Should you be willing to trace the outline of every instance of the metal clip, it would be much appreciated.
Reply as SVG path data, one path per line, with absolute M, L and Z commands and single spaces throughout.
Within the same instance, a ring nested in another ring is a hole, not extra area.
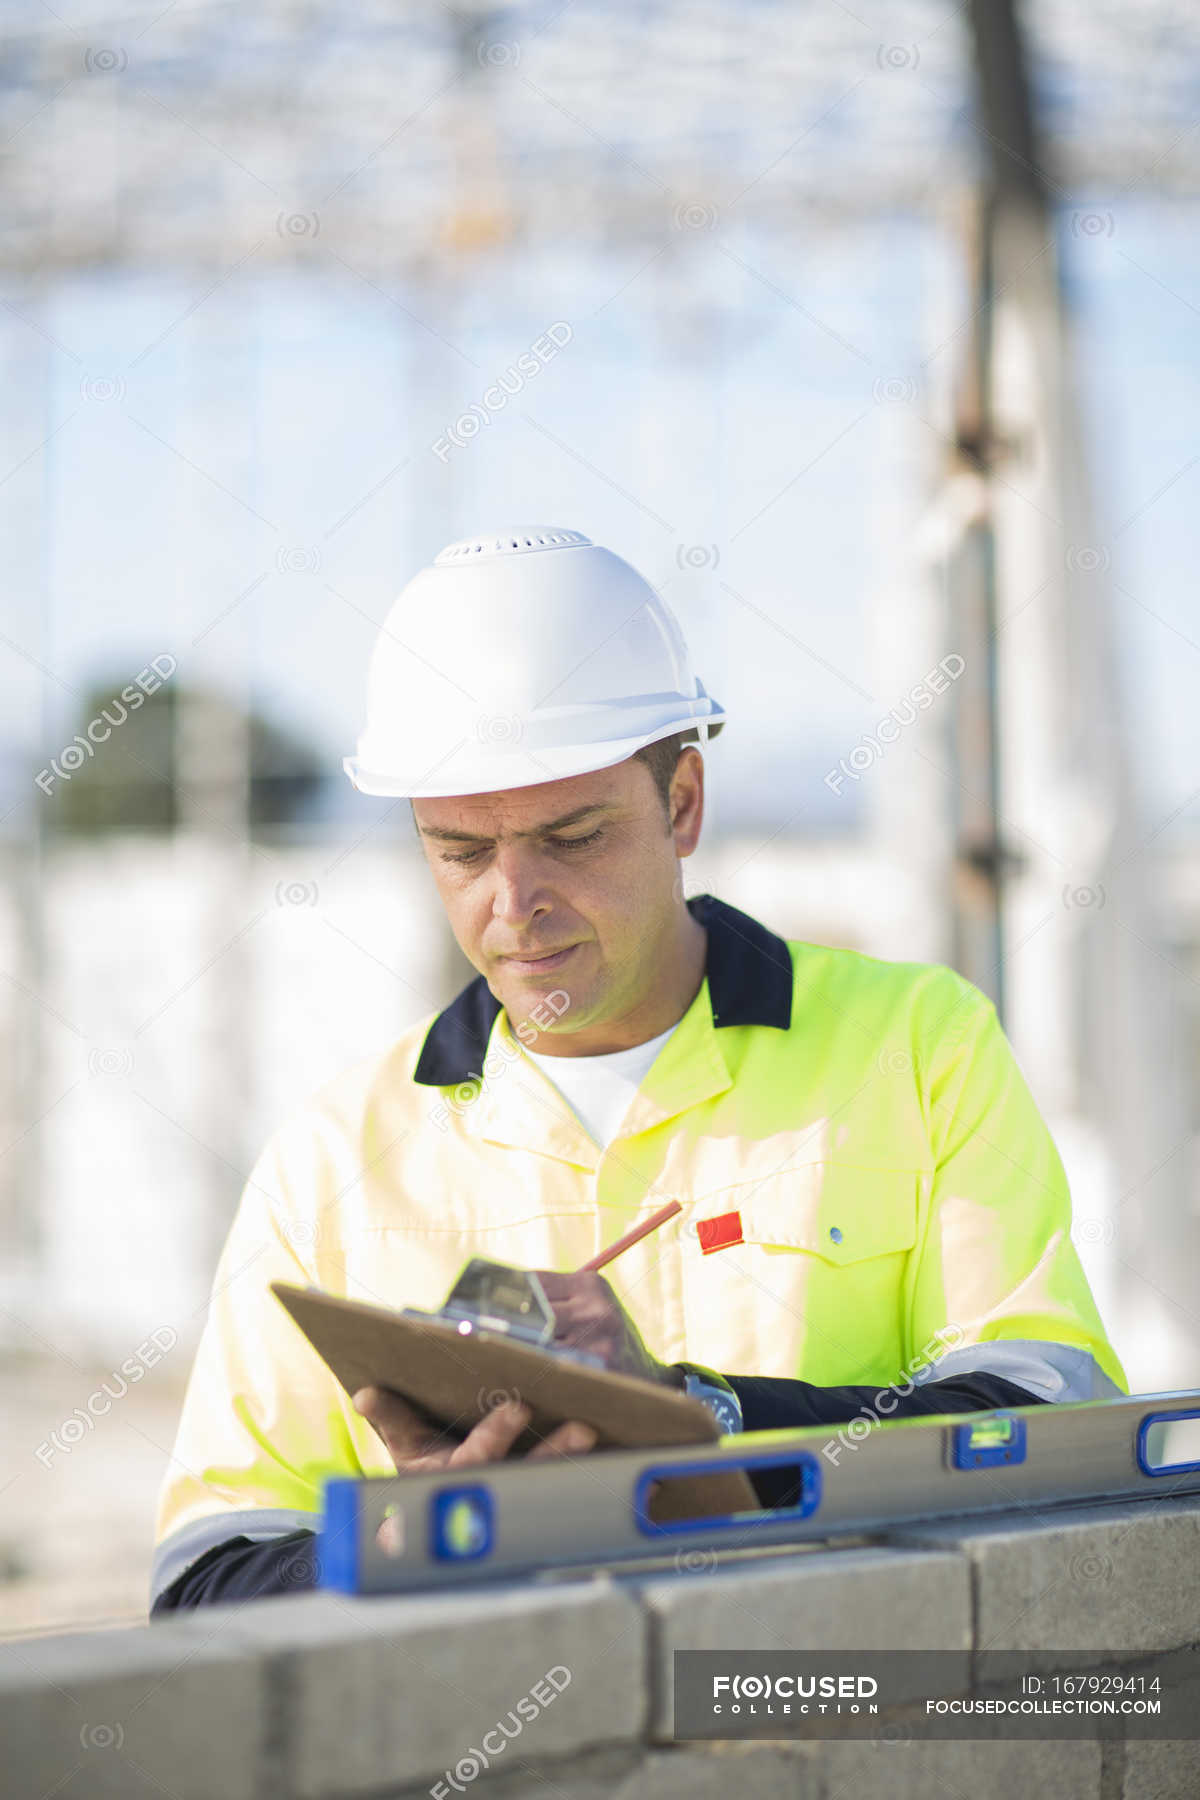
M 475 1257 L 464 1266 L 441 1309 L 440 1316 L 462 1328 L 501 1332 L 538 1346 L 548 1346 L 553 1340 L 556 1324 L 554 1311 L 536 1274 L 530 1271 Z

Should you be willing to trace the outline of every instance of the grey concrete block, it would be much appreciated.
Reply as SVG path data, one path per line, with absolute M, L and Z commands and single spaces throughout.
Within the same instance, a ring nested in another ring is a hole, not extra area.
M 1121 1786 L 1112 1790 L 1122 1800 L 1195 1800 L 1200 1793 L 1200 1741 L 1164 1740 L 1129 1742 L 1119 1748 L 1122 1752 Z
M 676 1650 L 937 1650 L 961 1653 L 961 1687 L 967 1686 L 971 1640 L 969 1566 L 960 1554 L 888 1548 L 829 1550 L 721 1565 L 671 1578 L 631 1577 L 624 1580 L 649 1609 L 652 1619 L 653 1735 L 668 1741 L 672 1736 L 673 1661 Z M 918 1690 L 897 1689 L 897 1699 Z
M 974 1571 L 977 1645 L 981 1649 L 1037 1652 L 1030 1665 L 1041 1667 L 1102 1660 L 1114 1665 L 1138 1655 L 1180 1648 L 1200 1640 L 1200 1499 L 1179 1499 L 1045 1510 L 1021 1518 L 908 1527 L 889 1534 L 889 1542 L 958 1551 L 969 1557 Z
M 729 1800 L 733 1793 L 740 1800 L 822 1800 L 820 1748 L 816 1746 L 761 1744 L 718 1745 L 647 1751 L 643 1749 L 586 1752 L 565 1762 L 535 1763 L 510 1774 L 483 1778 L 470 1792 L 471 1800 Z M 407 1788 L 391 1800 L 429 1800 L 429 1786 Z
M 264 1711 L 260 1670 L 238 1647 L 212 1642 L 213 1634 L 159 1625 L 19 1640 L 0 1644 L 0 1764 L 3 1790 L 17 1800 L 54 1793 L 121 1800 L 211 1800 L 250 1800 L 258 1791 Z
M 1097 1742 L 976 1742 L 958 1740 L 950 1742 L 830 1743 L 823 1744 L 824 1800 L 961 1800 L 1014 1800 L 1014 1796 L 1029 1796 L 1031 1800 L 1053 1795 L 1055 1800 L 1100 1800 L 1101 1749 Z
M 275 1707 L 276 1791 L 307 1800 L 422 1782 L 427 1788 L 450 1772 L 466 1787 L 494 1768 L 501 1773 L 597 1744 L 626 1744 L 643 1736 L 647 1707 L 646 1622 L 636 1602 L 603 1579 L 543 1587 L 492 1587 L 458 1595 L 354 1598 L 322 1592 L 250 1608 L 211 1609 L 227 1614 L 230 1636 L 266 1657 Z
M 625 1786 L 618 1790 L 618 1800 L 728 1800 L 735 1794 L 738 1800 L 816 1800 L 822 1795 L 821 1756 L 818 1746 L 759 1743 L 695 1746 L 651 1753 Z

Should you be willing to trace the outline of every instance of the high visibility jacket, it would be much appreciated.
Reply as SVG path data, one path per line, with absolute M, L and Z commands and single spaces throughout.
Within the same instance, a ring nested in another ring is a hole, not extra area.
M 437 1310 L 467 1257 L 569 1271 L 672 1197 L 684 1212 L 619 1258 L 606 1273 L 655 1356 L 745 1375 L 795 1377 L 818 1385 L 891 1384 L 957 1371 L 992 1371 L 1049 1400 L 1090 1399 L 1128 1390 L 1071 1239 L 1071 1204 L 1063 1166 L 987 997 L 947 966 L 896 962 L 780 937 L 728 905 L 704 895 L 688 903 L 708 931 L 705 981 L 643 1080 L 616 1139 L 601 1149 L 523 1048 L 520 1036 L 480 976 L 445 1010 L 331 1082 L 273 1133 L 249 1177 L 222 1253 L 157 1513 L 154 1594 L 209 1549 L 238 1534 L 257 1540 L 318 1523 L 324 1477 L 395 1472 L 382 1443 L 268 1288 L 276 1278 L 383 1305 Z

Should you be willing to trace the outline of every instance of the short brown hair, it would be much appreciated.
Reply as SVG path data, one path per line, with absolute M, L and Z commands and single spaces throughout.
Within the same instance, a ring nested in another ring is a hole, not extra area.
M 679 755 L 686 745 L 700 743 L 696 729 L 690 728 L 683 731 L 652 742 L 634 753 L 633 760 L 643 761 L 649 769 L 668 819 L 670 815 L 670 787 Z

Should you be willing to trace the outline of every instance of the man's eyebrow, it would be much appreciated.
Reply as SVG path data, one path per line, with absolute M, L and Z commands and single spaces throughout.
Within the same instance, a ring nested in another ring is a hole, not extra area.
M 612 803 L 595 802 L 585 804 L 553 820 L 543 822 L 527 831 L 510 834 L 518 838 L 535 837 L 548 832 L 556 832 L 596 813 L 611 813 L 617 809 Z M 491 837 L 457 830 L 418 825 L 421 835 L 441 841 L 450 841 L 464 843 L 485 843 L 494 841 Z

